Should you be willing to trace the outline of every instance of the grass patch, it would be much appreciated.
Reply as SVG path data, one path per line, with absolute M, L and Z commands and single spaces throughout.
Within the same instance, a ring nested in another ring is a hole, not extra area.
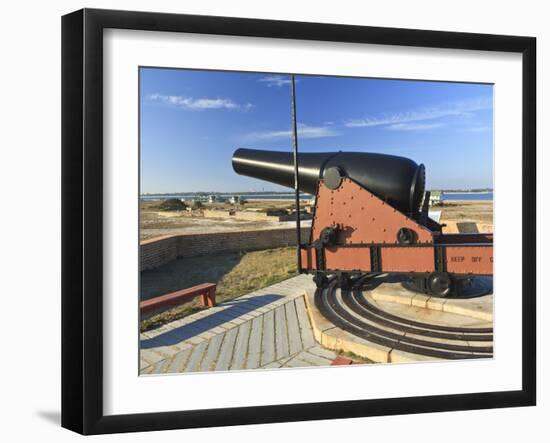
M 188 304 L 179 306 L 159 313 L 140 321 L 140 332 L 145 332 L 152 329 L 158 328 L 164 324 L 195 313 L 207 308 L 205 308 L 199 305 L 192 305 L 193 302 Z
M 360 363 L 370 364 L 374 363 L 374 362 L 366 358 L 354 353 L 350 351 L 345 351 L 341 350 L 337 352 L 339 356 L 345 357 Z
M 191 287 L 198 284 L 208 282 L 217 284 L 216 299 L 218 303 L 238 297 L 254 291 L 280 282 L 297 275 L 296 252 L 295 247 L 287 247 L 251 252 L 213 255 L 180 259 L 151 271 L 144 271 L 141 275 L 141 300 L 147 299 L 184 288 Z M 158 327 L 163 324 L 194 313 L 202 309 L 196 300 L 173 308 L 140 321 L 140 328 L 142 332 Z
M 231 299 L 282 281 L 297 275 L 296 262 L 296 248 L 282 248 L 251 252 L 242 254 L 239 263 L 225 275 L 221 279 L 218 283 L 217 294 L 217 298 L 221 301 Z

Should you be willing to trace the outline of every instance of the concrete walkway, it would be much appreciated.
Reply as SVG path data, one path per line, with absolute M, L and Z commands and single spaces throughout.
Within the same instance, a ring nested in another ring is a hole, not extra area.
M 300 275 L 280 283 L 220 304 L 216 307 L 191 315 L 140 335 L 140 373 L 146 374 L 237 370 L 267 368 L 319 366 L 329 365 L 336 356 L 335 352 L 323 348 L 315 341 L 304 301 L 305 292 L 315 288 L 310 276 Z

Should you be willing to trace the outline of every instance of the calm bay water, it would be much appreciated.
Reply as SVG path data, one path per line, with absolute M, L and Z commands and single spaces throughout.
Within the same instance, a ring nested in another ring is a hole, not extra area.
M 487 193 L 444 193 L 441 200 L 448 201 L 459 200 L 482 201 L 488 201 L 493 200 L 493 195 L 492 191 Z M 294 194 L 281 194 L 271 195 L 267 194 L 263 195 L 250 195 L 233 194 L 229 195 L 223 195 L 222 198 L 228 198 L 235 195 L 246 200 L 294 200 L 295 198 Z M 161 195 L 149 194 L 147 195 L 142 195 L 140 200 L 147 201 L 156 201 L 174 198 L 188 200 L 192 200 L 199 197 L 195 195 L 183 194 L 163 194 Z M 300 194 L 300 199 L 312 199 L 313 196 L 306 194 Z
M 483 201 L 488 201 L 493 200 L 493 192 L 488 192 L 486 193 L 444 193 L 441 199 L 445 201 L 460 200 Z

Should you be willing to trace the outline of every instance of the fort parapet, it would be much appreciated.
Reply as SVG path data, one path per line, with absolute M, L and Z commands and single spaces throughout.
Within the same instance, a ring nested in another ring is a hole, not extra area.
M 277 222 L 292 221 L 296 220 L 296 214 L 279 214 L 260 211 L 240 211 L 214 210 L 206 209 L 202 211 L 204 217 L 209 218 L 234 219 L 253 221 L 270 221 Z M 301 216 L 301 220 L 308 220 L 312 218 L 310 213 L 302 212 Z

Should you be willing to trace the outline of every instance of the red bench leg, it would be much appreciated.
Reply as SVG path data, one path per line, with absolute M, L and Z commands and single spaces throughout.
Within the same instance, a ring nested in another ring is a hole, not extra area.
M 208 306 L 210 307 L 214 307 L 216 306 L 215 291 L 216 290 L 215 287 L 210 290 L 209 289 L 208 298 Z
M 200 300 L 201 306 L 206 307 L 215 307 L 216 305 L 215 292 L 215 288 L 213 288 L 200 295 Z

